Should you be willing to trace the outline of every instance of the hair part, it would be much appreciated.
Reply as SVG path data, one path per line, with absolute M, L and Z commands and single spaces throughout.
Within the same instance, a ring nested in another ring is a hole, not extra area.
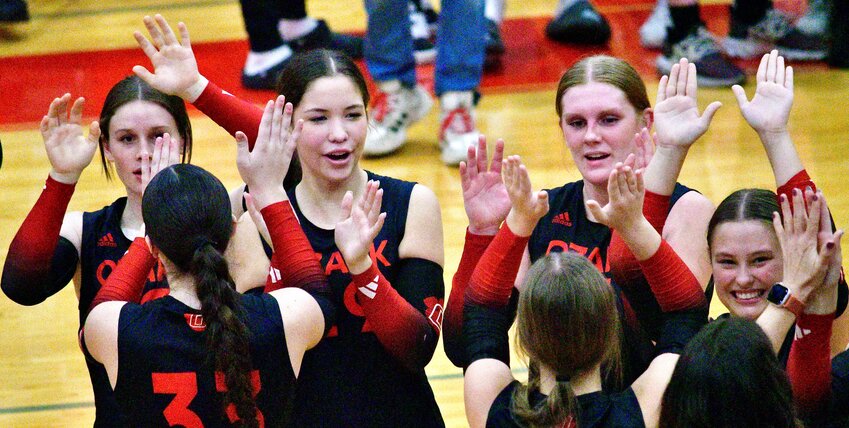
M 539 376 L 530 376 L 529 384 L 518 387 L 514 394 L 513 414 L 530 426 L 548 426 L 560 423 L 571 417 L 578 418 L 579 408 L 570 382 L 565 380 L 587 372 L 602 364 L 618 368 L 620 356 L 620 319 L 613 290 L 600 273 L 584 256 L 565 252 L 549 254 L 533 264 L 528 272 L 525 289 L 519 296 L 516 339 L 519 350 L 534 362 L 541 364 L 556 373 L 559 378 L 555 387 L 548 396 L 546 405 L 533 407 L 529 395 L 539 390 Z
M 634 68 L 624 60 L 606 55 L 596 55 L 581 59 L 566 71 L 562 76 L 558 84 L 555 101 L 555 106 L 558 117 L 562 117 L 563 110 L 562 99 L 566 92 L 573 87 L 593 82 L 610 84 L 623 92 L 631 105 L 637 113 L 641 113 L 646 109 L 651 107 L 644 82 Z
M 154 103 L 165 109 L 173 118 L 183 143 L 181 163 L 190 163 L 192 150 L 192 130 L 184 101 L 179 97 L 165 94 L 155 89 L 139 77 L 132 75 L 121 80 L 112 87 L 106 97 L 100 114 L 99 123 L 101 134 L 99 142 L 102 167 L 107 178 L 111 181 L 111 172 L 105 156 L 105 146 L 109 141 L 110 137 L 109 130 L 111 119 L 120 107 L 134 101 L 145 101 Z
M 793 405 L 791 388 L 787 375 L 778 360 L 766 335 L 754 321 L 732 316 L 709 323 L 686 345 L 679 359 L 663 397 L 659 426 L 666 427 L 702 427 L 706 428 L 757 427 L 789 428 L 798 426 Z
M 765 223 L 772 232 L 773 212 L 781 212 L 777 200 L 777 196 L 772 190 L 749 188 L 735 191 L 728 196 L 718 205 L 709 222 L 707 230 L 707 240 L 709 248 L 712 248 L 712 239 L 717 226 L 727 222 L 759 221 Z
M 249 343 L 250 333 L 241 318 L 242 310 L 240 299 L 223 253 L 227 246 L 232 232 L 232 215 L 228 194 L 222 183 L 210 173 L 197 166 L 179 163 L 163 170 L 154 177 L 147 187 L 142 199 L 142 213 L 151 241 L 180 271 L 171 274 L 186 273 L 194 277 L 198 297 L 201 302 L 201 311 L 206 327 L 204 332 L 208 351 L 214 361 L 215 371 L 223 372 L 227 387 L 221 409 L 223 415 L 230 402 L 235 406 L 239 421 L 236 426 L 258 427 L 256 402 L 253 397 L 250 374 L 252 367 Z

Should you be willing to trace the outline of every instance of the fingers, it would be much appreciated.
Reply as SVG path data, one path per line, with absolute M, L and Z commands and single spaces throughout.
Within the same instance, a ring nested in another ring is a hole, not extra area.
M 476 161 L 476 173 L 485 172 L 488 170 L 487 165 L 488 158 L 486 138 L 483 134 L 480 134 L 478 140 L 477 148 L 473 158 L 469 158 L 469 162 Z
M 792 92 L 794 87 L 793 78 L 793 69 L 791 66 L 787 66 L 785 72 L 785 78 L 784 87 L 788 89 Z
M 662 75 L 658 84 L 658 88 L 656 98 L 656 104 L 661 102 L 666 99 L 666 91 L 669 77 L 665 75 Z
M 164 45 L 164 37 L 154 21 L 154 19 L 149 16 L 144 16 L 143 21 L 148 32 L 151 37 L 151 41 L 154 47 L 158 49 Z
M 608 195 L 610 201 L 618 201 L 621 197 L 622 189 L 620 183 L 621 175 L 619 170 L 622 164 L 618 162 L 611 171 L 608 180 Z
M 341 208 L 344 214 L 345 214 L 345 218 L 349 218 L 351 216 L 353 205 L 353 194 L 351 191 L 347 191 L 343 197 L 341 204 Z
M 167 143 L 164 142 L 165 136 L 161 137 L 157 137 L 155 141 L 154 148 L 149 165 L 151 178 L 157 174 L 161 169 L 165 167 L 163 160 L 163 146 L 168 147 L 170 144 L 170 136 Z M 165 154 L 165 159 L 167 159 L 167 154 Z M 142 158 L 148 158 L 148 156 L 145 156 Z M 142 169 L 144 174 L 144 166 Z M 143 166 L 144 164 L 144 159 L 143 160 Z M 164 135 L 168 135 L 167 133 Z
M 70 110 L 69 123 L 76 124 L 81 124 L 82 120 L 82 115 L 84 107 L 85 99 L 82 97 L 78 97 L 74 102 Z
M 152 59 L 154 55 L 158 52 L 158 49 L 154 46 L 152 44 L 142 33 L 138 31 L 134 31 L 133 35 L 139 46 L 149 59 Z
M 776 83 L 782 86 L 784 85 L 785 77 L 785 70 L 784 59 L 782 56 L 778 56 L 776 61 L 775 82 Z M 775 51 L 777 55 L 777 51 Z
M 168 23 L 161 14 L 156 14 L 154 18 L 157 23 L 162 30 L 163 36 L 163 40 L 168 44 L 178 44 L 175 34 L 172 29 Z
M 743 108 L 749 101 L 746 94 L 744 89 L 739 85 L 732 85 L 732 91 L 740 107 Z
M 265 105 L 259 128 L 258 130 L 257 139 L 254 146 L 254 150 L 260 150 L 265 148 L 269 141 L 271 134 L 274 111 L 275 101 L 269 100 Z
M 676 84 L 676 95 L 686 95 L 687 82 L 689 71 L 689 66 L 686 58 L 682 58 L 679 60 L 678 77 Z
M 809 235 L 815 236 L 818 232 L 820 227 L 819 223 L 821 217 L 820 213 L 821 209 L 821 205 L 819 199 L 821 192 L 814 192 L 811 188 L 807 188 L 805 192 L 805 200 L 807 205 L 808 211 L 805 219 L 807 220 L 806 231 Z
M 285 97 L 281 95 L 274 100 L 271 121 L 269 143 L 274 144 L 280 144 L 281 134 L 283 131 L 288 133 L 288 129 L 283 127 L 283 112 L 285 104 Z
M 832 229 L 832 222 L 826 200 L 822 192 L 818 192 L 820 208 L 819 230 L 822 232 L 830 233 Z
M 715 114 L 722 105 L 720 101 L 714 101 L 708 105 L 702 114 L 700 120 L 701 124 L 705 129 L 709 126 Z
M 665 97 L 670 98 L 676 95 L 679 73 L 680 65 L 677 63 L 672 65 L 669 75 L 669 78 L 666 86 Z
M 191 44 L 189 34 L 187 27 L 184 22 L 178 22 L 178 30 L 180 34 L 180 43 L 183 48 L 191 49 Z
M 100 126 L 98 121 L 92 121 L 89 126 L 89 134 L 88 138 L 89 142 L 94 144 L 98 144 L 101 136 L 101 131 Z
M 142 193 L 150 181 L 152 177 L 151 168 L 151 160 L 149 156 L 141 156 L 141 173 Z M 157 144 L 161 144 L 161 137 L 156 140 Z
M 491 172 L 494 172 L 500 174 L 502 165 L 502 161 L 504 152 L 505 144 L 502 139 L 498 139 L 494 150 L 493 155 L 492 161 L 490 165 Z
M 767 70 L 767 64 L 769 60 L 769 55 L 768 53 L 763 56 L 759 65 L 758 70 L 756 74 L 756 80 L 758 83 L 766 80 Z
M 237 164 L 240 168 L 239 167 L 240 174 L 242 171 L 242 167 L 250 166 L 250 157 L 248 139 L 246 135 L 241 131 L 237 131 L 235 135 L 237 154 Z M 248 181 L 245 176 L 241 177 L 247 182 Z
M 687 96 L 695 98 L 697 95 L 697 74 L 696 65 L 693 63 L 689 63 L 687 67 L 687 76 L 685 88 L 686 94 Z
M 766 53 L 767 61 L 765 79 L 764 81 L 769 82 L 775 82 L 776 75 L 777 55 L 777 50 L 774 50 L 767 54 Z
M 792 197 L 792 217 L 794 232 L 801 233 L 806 230 L 807 220 L 807 216 L 804 196 L 799 189 L 794 189 Z
M 588 200 L 584 203 L 587 209 L 595 220 L 603 224 L 607 225 L 609 223 L 609 219 L 604 211 L 597 201 L 593 200 Z
M 299 119 L 296 123 L 292 131 L 286 144 L 284 153 L 290 160 L 293 155 L 295 151 L 297 146 L 297 142 L 303 129 L 304 123 L 303 119 Z M 287 104 L 287 106 L 291 107 L 291 104 Z

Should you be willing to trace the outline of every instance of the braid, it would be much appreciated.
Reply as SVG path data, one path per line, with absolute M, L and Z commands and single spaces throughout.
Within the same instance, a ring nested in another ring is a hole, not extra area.
M 239 318 L 242 308 L 225 260 L 222 255 L 211 244 L 204 244 L 197 248 L 192 259 L 190 271 L 197 283 L 197 291 L 202 307 L 201 312 L 206 325 L 207 346 L 214 357 L 215 371 L 224 373 L 227 390 L 224 394 L 223 409 L 233 404 L 239 419 L 234 426 L 251 427 L 258 427 L 256 402 L 253 398 L 250 374 L 252 368 L 247 327 Z
M 579 408 L 575 394 L 569 381 L 558 381 L 542 405 L 534 406 L 531 400 L 531 394 L 538 391 L 538 382 L 531 382 L 519 386 L 514 390 L 512 412 L 522 424 L 533 427 L 563 427 L 572 428 L 576 427 L 579 414 Z

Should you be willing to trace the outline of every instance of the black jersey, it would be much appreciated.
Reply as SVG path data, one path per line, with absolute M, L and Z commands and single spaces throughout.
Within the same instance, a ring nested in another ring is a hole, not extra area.
M 214 371 L 214 361 L 207 349 L 203 319 L 199 312 L 168 296 L 142 305 L 127 303 L 120 312 L 118 338 L 118 372 L 115 389 L 115 396 L 122 410 L 133 426 L 146 427 L 160 426 L 221 427 L 230 426 L 237 417 L 233 405 L 226 416 L 221 403 L 221 393 L 227 390 L 223 375 Z M 264 426 L 271 427 L 281 426 L 291 406 L 294 389 L 295 375 L 290 362 L 279 306 L 275 298 L 269 295 L 242 295 L 243 312 L 240 316 L 250 333 L 250 350 L 253 368 L 251 375 L 255 398 Z
M 569 251 L 583 255 L 603 274 L 619 296 L 619 309 L 623 319 L 630 321 L 623 323 L 623 380 L 625 385 L 629 384 L 645 370 L 654 356 L 654 347 L 651 340 L 656 340 L 662 321 L 657 303 L 647 287 L 630 287 L 628 299 L 639 310 L 631 311 L 622 298 L 622 290 L 613 280 L 607 255 L 607 251 L 611 241 L 612 231 L 605 225 L 593 222 L 587 219 L 583 194 L 584 181 L 576 181 L 548 191 L 550 208 L 548 213 L 539 220 L 529 239 L 528 247 L 531 263 L 551 252 Z M 686 193 L 693 190 L 677 183 L 670 198 L 670 209 Z M 606 387 L 615 385 L 605 382 Z M 636 311 L 636 319 L 632 316 Z
M 128 198 L 123 197 L 118 199 L 109 206 L 97 211 L 84 213 L 80 253 L 80 267 L 81 271 L 79 305 L 80 328 L 84 325 L 86 315 L 93 299 L 121 258 L 128 251 L 131 242 L 121 231 L 121 219 Z M 95 427 L 106 427 L 127 426 L 127 421 L 121 415 L 104 367 L 90 356 L 86 354 L 86 362 L 90 376 L 94 393 L 96 412 Z M 158 264 L 151 272 L 145 285 L 142 301 L 147 301 L 169 294 L 164 269 Z
M 332 326 L 327 336 L 314 348 L 305 354 L 299 378 L 292 426 L 303 427 L 422 427 L 445 426 L 424 370 L 411 371 L 390 355 L 380 343 L 363 316 L 363 311 L 355 299 L 356 290 L 341 254 L 335 244 L 333 230 L 321 229 L 310 222 L 300 211 L 294 190 L 290 190 L 289 197 L 303 229 L 313 248 L 321 257 L 321 264 L 327 274 L 332 293 L 333 301 L 337 304 L 336 325 Z M 398 247 L 404 236 L 410 198 L 414 183 L 377 175 L 369 172 L 368 179 L 380 181 L 380 187 L 384 191 L 381 210 L 387 214 L 384 224 L 371 249 L 372 258 L 389 283 L 394 283 L 399 262 Z M 418 308 L 426 304 L 424 290 L 397 290 L 402 297 Z
M 576 396 L 580 411 L 577 426 L 584 428 L 601 428 L 605 427 L 616 428 L 638 428 L 645 427 L 643 416 L 636 397 L 632 389 L 629 387 L 620 393 L 608 394 L 597 392 Z M 525 426 L 516 419 L 511 410 L 513 403 L 513 395 L 520 383 L 514 380 L 499 393 L 489 410 L 486 424 L 487 428 L 498 428 L 521 427 Z M 547 397 L 538 391 L 532 391 L 530 399 L 531 404 L 535 406 L 541 405 Z

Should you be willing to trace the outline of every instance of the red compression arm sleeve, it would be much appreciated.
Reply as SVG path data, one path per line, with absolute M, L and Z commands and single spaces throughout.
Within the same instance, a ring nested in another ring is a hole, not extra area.
M 610 244 L 607 251 L 607 258 L 610 264 L 612 276 L 615 282 L 624 288 L 635 283 L 644 276 L 639 263 L 625 243 L 618 232 L 613 231 Z M 669 212 L 670 196 L 660 195 L 646 191 L 644 200 L 643 211 L 644 216 L 661 236 Z
M 678 311 L 700 307 L 706 304 L 706 298 L 698 280 L 679 256 L 666 241 L 662 240 L 659 249 L 654 255 L 639 263 L 651 289 L 661 308 L 665 312 Z
M 485 251 L 494 238 L 494 235 L 474 235 L 466 229 L 465 243 L 458 269 L 453 278 L 451 290 L 444 314 L 443 327 L 443 342 L 446 353 L 455 365 L 462 366 L 463 345 L 462 330 L 464 295 L 474 270 Z
M 785 183 L 778 187 L 777 192 L 778 195 L 785 194 L 792 202 L 792 190 L 797 189 L 804 191 L 806 187 L 810 187 L 814 192 L 817 189 L 815 184 L 811 179 L 806 170 L 803 169 Z
M 396 291 L 377 268 L 376 263 L 372 263 L 371 267 L 362 273 L 352 276 L 352 281 L 357 290 L 356 297 L 363 310 L 366 321 L 371 327 L 380 342 L 388 352 L 409 368 L 417 371 L 425 366 L 419 361 L 421 355 L 432 355 L 433 347 L 429 345 L 427 339 L 434 334 L 438 335 L 438 329 L 429 322 L 426 316 L 415 308 Z
M 263 113 L 263 109 L 240 99 L 223 90 L 210 81 L 193 105 L 234 136 L 237 131 L 243 132 L 247 137 L 250 151 L 252 150 L 258 134 L 258 129 Z
M 274 249 L 271 261 L 271 270 L 264 289 L 268 292 L 286 287 L 297 287 L 310 291 L 316 288 L 327 288 L 327 279 L 316 256 L 293 211 L 289 201 L 281 201 L 267 206 L 260 211 L 267 225 Z
M 59 239 L 63 218 L 75 188 L 75 184 L 66 184 L 58 182 L 48 176 L 43 191 L 10 244 L 2 279 L 2 290 L 15 302 L 26 305 L 33 305 L 42 301 L 47 297 L 35 290 L 49 280 L 52 258 Z
M 138 237 L 131 244 L 128 251 L 121 259 L 112 273 L 108 277 L 104 286 L 99 289 L 90 306 L 89 312 L 100 303 L 108 301 L 122 301 L 140 303 L 145 283 L 150 272 L 156 263 L 156 259 L 151 253 L 144 238 Z
M 465 296 L 478 304 L 493 307 L 502 307 L 508 304 L 514 285 L 517 273 L 522 261 L 522 257 L 530 237 L 517 237 L 509 228 L 506 221 L 480 260 L 470 280 L 470 284 Z
M 830 339 L 832 332 L 833 314 L 823 315 L 803 314 L 797 320 L 795 338 L 791 346 L 787 367 L 787 372 L 791 382 L 794 398 L 802 413 L 815 412 L 825 406 L 830 393 L 831 381 Z

